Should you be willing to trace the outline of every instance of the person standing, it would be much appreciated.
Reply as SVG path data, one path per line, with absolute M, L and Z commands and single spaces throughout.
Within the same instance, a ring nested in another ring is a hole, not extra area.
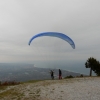
M 62 79 L 62 72 L 59 68 L 59 79 Z
M 52 70 L 50 71 L 51 77 L 53 80 L 54 78 L 54 71 Z

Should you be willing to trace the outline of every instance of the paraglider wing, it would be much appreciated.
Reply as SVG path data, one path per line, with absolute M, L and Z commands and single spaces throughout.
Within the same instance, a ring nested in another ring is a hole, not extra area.
M 75 49 L 75 45 L 72 39 L 66 35 L 62 33 L 56 32 L 42 32 L 44 33 L 40 33 L 34 36 L 30 39 L 29 44 L 30 45 L 32 41 L 33 40 L 38 37 L 44 36 L 48 36 L 57 37 L 62 39 L 66 41 L 71 45 L 73 49 Z

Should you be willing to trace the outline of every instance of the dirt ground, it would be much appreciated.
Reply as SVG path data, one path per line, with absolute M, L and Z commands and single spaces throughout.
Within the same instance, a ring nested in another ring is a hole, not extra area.
M 11 86 L 9 87 L 5 90 L 1 90 L 0 93 L 0 100 L 100 100 L 100 77 L 85 77 L 81 78 L 74 78 L 70 79 L 54 80 L 47 80 L 34 83 L 26 83 L 14 86 Z

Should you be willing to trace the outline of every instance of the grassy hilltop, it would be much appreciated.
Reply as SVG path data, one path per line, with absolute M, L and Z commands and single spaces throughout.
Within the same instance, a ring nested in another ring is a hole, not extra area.
M 18 84 L 19 85 L 4 86 L 0 86 L 0 100 L 64 100 L 68 99 L 83 100 L 99 100 L 100 96 L 100 84 L 99 86 L 100 81 L 100 77 L 83 77 L 81 78 L 70 78 L 59 80 L 49 80 L 35 81 L 35 80 L 22 83 Z

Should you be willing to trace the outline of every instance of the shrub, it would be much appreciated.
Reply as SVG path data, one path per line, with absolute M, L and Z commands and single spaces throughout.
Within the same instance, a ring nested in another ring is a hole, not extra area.
M 83 74 L 81 74 L 80 77 L 83 77 Z
M 75 78 L 71 75 L 67 76 L 66 75 L 65 79 L 68 78 Z

